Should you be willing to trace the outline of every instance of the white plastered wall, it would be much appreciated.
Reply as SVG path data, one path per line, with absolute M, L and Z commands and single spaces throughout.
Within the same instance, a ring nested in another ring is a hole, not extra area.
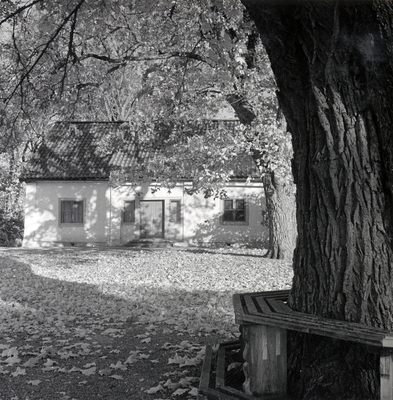
M 226 187 L 227 197 L 247 200 L 247 223 L 241 224 L 223 224 L 221 217 L 223 209 L 221 199 L 205 198 L 202 193 L 189 196 L 184 189 L 190 186 L 185 182 L 168 191 L 165 187 L 157 191 L 157 186 L 148 185 L 133 187 L 128 185 L 112 188 L 107 181 L 39 181 L 26 183 L 25 232 L 23 246 L 41 246 L 83 244 L 100 244 L 119 245 L 140 239 L 140 218 L 138 205 L 141 200 L 164 200 L 164 238 L 173 241 L 195 244 L 220 243 L 264 243 L 267 239 L 267 229 L 262 224 L 262 211 L 265 207 L 263 187 L 261 183 L 251 183 L 246 186 L 242 183 L 232 183 Z M 84 200 L 84 223 L 80 226 L 60 224 L 60 199 Z M 126 200 L 136 200 L 135 223 L 122 223 L 122 212 Z M 179 223 L 170 221 L 170 200 L 180 201 L 181 207 L 181 219 Z
M 39 181 L 26 183 L 25 227 L 23 245 L 28 247 L 37 246 L 48 246 L 66 244 L 103 244 L 107 242 L 108 229 L 107 214 L 109 207 L 109 197 L 108 182 L 104 181 Z M 84 207 L 84 224 L 60 224 L 60 204 L 61 200 L 82 200 Z

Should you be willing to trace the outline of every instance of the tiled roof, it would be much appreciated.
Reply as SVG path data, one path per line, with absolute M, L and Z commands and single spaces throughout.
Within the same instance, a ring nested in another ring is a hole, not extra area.
M 140 161 L 148 159 L 149 153 L 137 148 L 131 140 L 127 147 L 110 154 L 106 153 L 103 145 L 105 137 L 112 132 L 120 132 L 123 122 L 57 122 L 45 139 L 38 147 L 26 165 L 19 179 L 26 181 L 37 180 L 104 180 L 109 179 L 111 169 L 118 168 L 131 168 L 138 165 Z M 245 169 L 250 170 L 250 163 L 245 163 Z M 230 128 L 236 121 L 228 121 Z M 236 173 L 237 177 L 244 174 Z
M 40 145 L 34 153 L 21 174 L 21 180 L 51 179 L 56 180 L 78 179 L 82 180 L 101 179 L 109 179 L 111 154 L 104 154 L 100 145 L 103 136 L 112 130 L 119 130 L 121 123 L 115 122 L 56 122 L 50 133 Z

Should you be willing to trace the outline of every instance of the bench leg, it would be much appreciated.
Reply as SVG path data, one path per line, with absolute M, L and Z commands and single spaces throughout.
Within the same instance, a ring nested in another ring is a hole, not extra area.
M 248 394 L 257 396 L 269 394 L 286 395 L 287 389 L 287 337 L 286 330 L 280 328 L 267 326 L 247 324 L 241 326 L 244 365 L 243 363 L 243 368 L 245 375 L 245 381 L 243 387 L 244 391 Z
M 380 358 L 380 400 L 393 400 L 393 356 L 391 353 L 386 355 L 381 355 Z

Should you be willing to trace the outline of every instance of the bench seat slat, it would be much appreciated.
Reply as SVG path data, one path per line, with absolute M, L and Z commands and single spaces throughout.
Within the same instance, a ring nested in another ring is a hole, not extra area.
M 238 400 L 238 398 L 234 397 L 231 395 L 224 393 L 221 391 L 214 389 L 210 388 L 208 389 L 199 389 L 200 394 L 206 396 L 202 399 L 211 400 Z M 198 399 L 199 400 L 203 398 Z
M 271 310 L 268 304 L 267 303 L 266 299 L 264 297 L 258 296 L 259 297 L 255 297 L 255 299 L 257 303 L 263 314 L 267 313 L 271 313 Z
M 281 300 L 273 299 L 266 299 L 266 301 L 274 310 L 277 313 L 291 314 L 295 312 L 286 304 Z
M 293 311 L 287 306 L 280 308 L 281 314 L 279 316 L 272 312 L 266 313 L 267 314 L 259 312 L 251 314 L 261 319 L 261 321 L 270 318 L 275 318 L 293 321 L 294 324 L 298 323 L 300 325 L 306 323 L 306 324 L 313 323 L 326 327 L 332 327 L 333 329 L 354 330 L 360 334 L 367 334 L 384 336 L 388 334 L 388 331 L 381 328 L 373 327 L 362 324 L 326 318 L 320 316 Z M 247 315 L 243 313 L 243 318 Z M 284 312 L 289 309 L 289 312 Z
M 222 386 L 225 386 L 225 351 L 226 351 L 225 347 L 220 346 L 218 351 L 216 369 L 216 388 L 218 388 Z
M 315 315 L 297 312 L 293 312 L 289 314 L 268 313 L 268 314 L 261 313 L 255 314 L 243 314 L 242 317 L 244 321 L 250 317 L 254 317 L 253 322 L 261 321 L 260 322 L 271 320 L 276 322 L 281 320 L 290 322 L 295 325 L 298 324 L 299 326 L 306 325 L 316 325 L 328 329 L 330 328 L 335 330 L 340 329 L 347 331 L 354 331 L 361 334 L 384 337 L 388 335 L 388 331 L 380 328 L 376 328 L 365 325 L 349 322 L 320 317 Z
M 241 297 L 248 296 L 260 296 L 270 298 L 275 298 L 286 299 L 288 298 L 290 294 L 290 290 L 278 290 L 276 291 L 269 291 L 255 292 L 239 293 L 238 295 L 243 296 Z
M 237 318 L 237 316 L 241 316 L 243 313 L 243 307 L 241 301 L 241 295 L 239 294 L 234 294 L 233 297 L 233 304 L 234 308 L 235 318 Z
M 279 327 L 289 330 L 321 335 L 344 340 L 349 340 L 366 344 L 372 346 L 381 347 L 387 335 L 387 332 L 369 333 L 360 332 L 356 329 L 348 329 L 344 330 L 329 324 L 321 324 L 319 320 L 309 321 L 294 321 L 293 318 L 289 318 L 282 314 L 269 314 L 268 316 L 264 315 L 263 316 L 249 315 L 244 316 L 241 320 L 236 320 L 236 322 L 241 324 L 246 323 L 251 323 Z
M 204 362 L 203 363 L 200 381 L 199 387 L 199 391 L 203 390 L 207 390 L 209 388 L 212 357 L 212 348 L 210 345 L 206 345 Z
M 259 313 L 258 309 L 257 309 L 252 297 L 250 296 L 245 296 L 244 299 L 247 310 L 249 314 L 257 314 Z
M 235 312 L 235 319 L 238 324 L 251 323 L 279 327 L 286 329 L 332 337 L 337 339 L 354 341 L 375 347 L 393 348 L 393 336 L 386 330 L 357 323 L 337 320 L 310 314 L 293 311 L 285 302 L 289 295 L 289 291 L 264 292 L 234 295 Z

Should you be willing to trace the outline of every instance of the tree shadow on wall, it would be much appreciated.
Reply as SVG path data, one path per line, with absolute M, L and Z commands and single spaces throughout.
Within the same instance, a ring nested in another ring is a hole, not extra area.
M 261 223 L 259 226 L 260 231 L 255 233 L 255 226 L 251 226 L 248 224 L 223 224 L 221 214 L 216 214 L 211 218 L 197 225 L 197 229 L 195 231 L 195 243 L 201 246 L 211 244 L 216 244 L 219 246 L 240 246 L 254 248 L 259 248 L 264 246 L 268 241 L 268 236 L 267 229 Z

